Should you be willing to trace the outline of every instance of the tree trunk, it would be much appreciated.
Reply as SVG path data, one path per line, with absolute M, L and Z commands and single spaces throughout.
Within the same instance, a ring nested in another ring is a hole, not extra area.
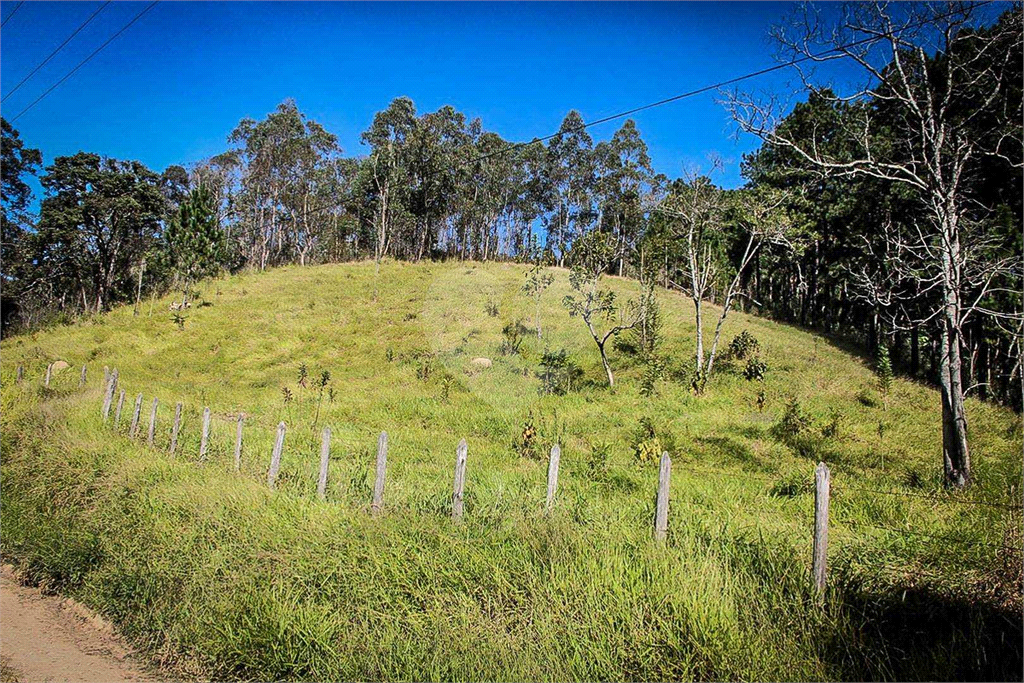
M 971 467 L 967 436 L 967 424 L 961 375 L 962 369 L 959 334 L 954 324 L 948 318 L 944 323 L 941 342 L 941 365 L 940 376 L 942 408 L 943 454 L 945 480 L 947 486 L 962 487 L 970 483 Z
M 614 377 L 605 350 L 605 344 L 596 339 L 604 369 L 605 370 L 610 388 L 614 388 Z

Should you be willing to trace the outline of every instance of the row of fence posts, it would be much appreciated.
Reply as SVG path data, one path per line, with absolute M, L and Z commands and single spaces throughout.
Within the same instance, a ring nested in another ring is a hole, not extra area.
M 812 577 L 816 590 L 823 595 L 827 582 L 827 556 L 830 491 L 830 470 L 822 461 L 815 467 L 815 481 Z M 672 459 L 666 451 L 660 457 L 654 521 L 654 539 L 661 544 L 667 539 Z M 468 448 L 467 442 L 463 438 L 457 446 L 452 491 L 451 515 L 453 520 L 461 520 L 464 512 L 464 495 Z M 378 439 L 371 512 L 377 515 L 383 508 L 387 461 L 388 435 L 382 431 Z M 548 467 L 545 512 L 553 510 L 557 491 L 561 451 L 557 444 L 551 449 Z M 278 425 L 267 477 L 268 488 L 276 489 L 287 427 L 282 420 Z M 322 432 L 317 495 L 320 500 L 325 500 L 330 456 L 331 428 L 325 426 Z M 111 372 L 105 367 L 105 386 L 102 414 L 103 422 L 107 423 L 118 386 L 118 369 Z M 203 412 L 199 459 L 204 462 L 208 450 L 211 413 L 209 406 Z M 234 470 L 240 471 L 243 436 L 244 414 L 238 414 L 234 450 Z M 175 454 L 181 422 L 182 402 L 177 402 L 175 409 L 169 451 L 171 456 Z M 134 439 L 138 434 L 143 397 L 141 392 L 135 400 L 129 435 Z M 153 397 L 148 425 L 147 444 L 153 447 L 159 399 Z M 121 389 L 117 400 L 113 423 L 115 428 L 119 425 L 125 398 L 125 390 Z M 79 387 L 85 386 L 87 370 L 84 364 L 81 371 Z M 49 387 L 52 364 L 47 367 L 45 385 Z M 17 366 L 17 380 L 23 381 L 23 367 Z

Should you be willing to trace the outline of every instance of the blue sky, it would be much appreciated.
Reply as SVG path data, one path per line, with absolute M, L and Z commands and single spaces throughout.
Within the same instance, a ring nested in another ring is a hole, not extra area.
M 292 96 L 304 112 L 336 133 L 347 154 L 364 154 L 359 135 L 394 96 L 408 95 L 422 112 L 450 104 L 512 141 L 555 132 L 566 112 L 575 107 L 587 121 L 773 64 L 768 28 L 787 11 L 788 3 L 508 4 L 237 3 L 161 2 L 123 35 L 15 123 L 27 144 L 41 149 L 47 164 L 56 156 L 84 150 L 141 161 L 158 171 L 173 163 L 187 164 L 225 150 L 227 135 L 242 117 L 262 117 L 284 99 Z M 757 146 L 753 139 L 740 137 L 712 93 L 640 113 L 635 118 L 658 170 L 674 178 L 687 163 L 703 163 L 711 152 L 727 160 L 720 182 L 728 187 L 740 184 L 739 156 Z M 0 89 L 4 94 L 94 11 L 100 3 L 26 2 L 3 29 L 0 53 Z M 11 118 L 142 9 L 146 3 L 112 3 L 55 58 L 1 107 L 5 117 Z M 748 83 L 751 89 L 792 91 L 791 75 L 776 73 Z M 595 138 L 610 137 L 619 121 L 590 129 Z M 3 1 L 0 12 L 5 19 L 15 4 Z

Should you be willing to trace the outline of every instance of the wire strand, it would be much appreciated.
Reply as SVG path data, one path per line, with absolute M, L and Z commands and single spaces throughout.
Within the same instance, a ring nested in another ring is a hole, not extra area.
M 15 15 L 22 6 L 24 4 L 24 0 L 18 2 L 14 8 L 2 22 L 0 22 L 0 28 L 6 25 L 11 18 Z
M 81 62 L 44 92 L 31 103 L 17 114 L 11 121 L 15 121 L 28 111 L 81 68 L 114 40 L 128 29 L 154 7 L 158 4 L 160 0 L 155 0 L 102 44 Z
M 91 15 L 80 25 L 54 50 L 3 97 L 0 102 L 4 102 L 12 95 L 26 82 L 55 56 L 105 8 L 109 5 L 112 0 L 107 0 Z

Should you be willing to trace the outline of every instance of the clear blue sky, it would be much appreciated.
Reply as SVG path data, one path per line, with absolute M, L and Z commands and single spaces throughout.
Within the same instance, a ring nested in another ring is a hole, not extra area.
M 347 155 L 366 153 L 358 138 L 376 113 L 396 96 L 409 95 L 422 113 L 449 103 L 511 141 L 552 133 L 570 108 L 579 109 L 586 121 L 774 64 L 767 30 L 790 6 L 785 3 L 518 4 L 220 3 L 162 2 L 89 63 L 15 123 L 27 144 L 42 149 L 45 161 L 82 150 L 141 161 L 158 171 L 173 163 L 186 164 L 225 150 L 227 135 L 242 117 L 262 117 L 284 99 L 292 96 L 304 112 L 338 135 Z M 754 140 L 734 137 L 734 127 L 712 93 L 637 114 L 635 119 L 650 148 L 656 169 L 675 178 L 685 163 L 700 163 L 715 152 L 728 162 L 720 183 L 738 185 L 740 155 L 756 146 Z M 4 94 L 96 9 L 100 3 L 26 2 L 2 30 L 0 80 Z M 10 119 L 144 7 L 145 3 L 112 3 L 55 58 L 1 107 Z M 749 89 L 790 90 L 789 75 L 773 74 L 748 83 Z M 619 121 L 590 129 L 596 139 L 611 136 Z M 0 13 L 5 19 L 16 3 L 2 2 Z

